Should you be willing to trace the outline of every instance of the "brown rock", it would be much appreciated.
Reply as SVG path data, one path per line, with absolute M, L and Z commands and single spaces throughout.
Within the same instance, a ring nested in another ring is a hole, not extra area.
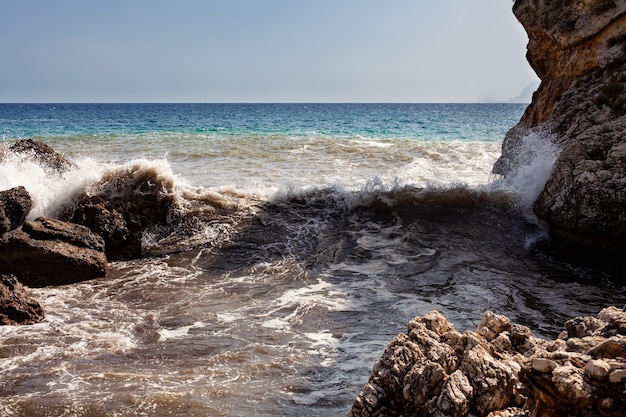
M 32 208 L 32 201 L 30 195 L 22 185 L 5 191 L 0 191 L 0 235 L 17 228 L 25 221 L 26 217 Z
M 439 312 L 431 312 L 423 317 L 417 317 L 409 322 L 409 335 L 399 334 L 388 347 L 381 359 L 375 366 L 366 390 L 357 398 L 349 416 L 401 415 L 448 416 L 486 415 L 490 412 L 501 409 L 511 401 L 513 394 L 513 384 L 519 366 L 514 360 L 502 361 L 496 349 L 487 339 L 475 332 L 469 332 L 459 337 L 450 337 L 457 331 Z M 496 328 L 510 328 L 501 317 L 487 311 L 482 323 L 482 328 L 486 328 L 488 324 Z
M 25 223 L 22 230 L 16 230 L 6 233 L 0 240 L 0 274 L 15 274 L 23 284 L 33 287 L 68 284 L 105 276 L 108 271 L 107 259 L 103 250 L 104 246 L 102 239 L 85 227 L 46 218 L 40 218 L 34 221 Z
M 590 360 L 585 367 L 585 371 L 589 376 L 591 378 L 598 381 L 604 381 L 608 378 L 611 368 L 607 362 L 603 360 Z
M 39 303 L 33 299 L 27 290 L 17 280 L 14 276 L 0 275 L 0 325 L 33 324 L 39 322 L 44 319 L 45 315 L 43 310 Z
M 168 226 L 173 218 L 172 208 L 174 203 L 173 186 L 169 179 L 162 177 L 156 169 L 139 164 L 120 169 L 112 170 L 104 175 L 100 183 L 91 188 L 90 193 L 77 197 L 75 205 L 67 208 L 62 218 L 73 223 L 84 225 L 104 239 L 106 252 L 109 259 L 135 259 L 143 256 L 142 243 L 143 234 L 149 229 Z
M 77 166 L 49 147 L 40 141 L 35 141 L 31 139 L 26 140 L 20 140 L 10 147 L 9 150 L 15 154 L 31 159 L 35 161 L 42 166 L 47 168 L 50 172 L 63 173 L 69 171 Z
M 601 312 L 597 318 L 578 318 L 571 320 L 569 324 L 586 323 L 581 332 L 574 332 L 578 337 L 568 337 L 567 333 L 554 342 L 546 342 L 527 333 L 522 326 L 510 323 L 505 317 L 486 312 L 476 332 L 468 332 L 457 338 L 448 338 L 444 335 L 457 331 L 438 312 L 432 312 L 409 321 L 409 334 L 399 334 L 388 347 L 380 361 L 375 366 L 370 380 L 356 400 L 348 415 L 353 417 L 378 416 L 418 416 L 563 417 L 624 416 L 626 407 L 626 358 L 622 357 L 625 336 L 613 332 L 626 317 L 626 309 L 610 307 Z M 502 343 L 513 333 L 524 336 L 524 344 Z
M 626 3 L 622 1 L 604 0 L 589 0 L 572 2 L 539 0 L 516 0 L 513 11 L 528 33 L 529 38 L 527 59 L 542 81 L 519 124 L 509 131 L 503 143 L 502 155 L 494 167 L 494 172 L 508 176 L 524 159 L 522 144 L 527 136 L 538 135 L 558 146 L 560 151 L 549 179 L 534 205 L 535 214 L 549 224 L 554 252 L 576 262 L 605 267 L 626 274 L 626 137 L 623 133 L 626 129 Z

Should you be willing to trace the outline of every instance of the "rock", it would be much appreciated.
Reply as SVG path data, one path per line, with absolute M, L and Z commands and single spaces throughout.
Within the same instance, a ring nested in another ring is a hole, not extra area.
M 613 371 L 609 374 L 609 378 L 610 382 L 614 384 L 618 384 L 623 382 L 626 381 L 626 369 L 619 369 Z
M 479 324 L 477 328 L 477 333 L 484 337 L 489 341 L 493 340 L 504 331 L 507 331 L 511 329 L 511 325 L 510 320 L 506 317 L 501 315 L 497 315 L 489 311 L 487 311 L 484 315 L 482 320 Z
M 68 160 L 48 146 L 39 141 L 35 141 L 31 139 L 21 140 L 17 142 L 9 148 L 9 151 L 19 156 L 33 160 L 43 167 L 47 168 L 48 172 L 63 173 L 75 168 L 76 168 L 76 165 Z
M 32 324 L 37 323 L 44 319 L 45 314 L 38 302 L 34 300 L 26 289 L 17 280 L 15 276 L 9 275 L 0 275 L 0 325 Z
M 408 334 L 397 335 L 374 368 L 368 383 L 356 399 L 348 417 L 417 415 L 421 416 L 560 417 L 624 416 L 626 408 L 626 358 L 621 356 L 626 336 L 615 332 L 626 319 L 626 309 L 605 308 L 596 318 L 584 317 L 569 320 L 569 326 L 579 330 L 576 324 L 587 323 L 583 330 L 570 337 L 567 332 L 551 343 L 535 337 L 522 326 L 510 323 L 506 317 L 486 312 L 476 331 L 460 335 L 440 313 L 432 312 L 409 321 Z M 513 340 L 524 340 L 524 343 L 503 343 L 503 339 L 510 340 L 513 333 Z M 445 337 L 455 332 L 460 337 Z
M 155 168 L 137 164 L 105 173 L 100 183 L 93 186 L 89 192 L 78 197 L 73 205 L 65 209 L 61 219 L 85 226 L 104 239 L 106 253 L 109 259 L 114 260 L 138 258 L 142 256 L 142 241 L 144 233 L 148 230 L 168 226 L 172 221 L 174 200 L 173 185 L 170 179 L 163 177 Z
M 447 416 L 465 416 L 469 413 L 484 415 L 501 408 L 510 402 L 513 395 L 513 383 L 519 366 L 515 361 L 501 362 L 497 350 L 481 334 L 470 332 L 455 338 L 449 335 L 458 333 L 450 323 L 438 312 L 431 312 L 423 317 L 417 317 L 409 322 L 409 334 L 398 335 L 387 348 L 381 359 L 375 366 L 366 391 L 361 392 L 348 416 L 401 415 Z M 496 327 L 501 325 L 500 317 L 488 312 L 482 323 L 484 328 L 486 323 L 499 323 Z
M 32 287 L 39 287 L 51 285 L 63 285 L 106 276 L 108 269 L 107 259 L 104 250 L 104 241 L 87 228 L 82 226 L 41 217 L 33 221 L 24 223 L 22 230 L 14 230 L 5 234 L 0 240 L 0 274 L 15 274 L 24 285 Z
M 32 201 L 30 195 L 22 185 L 5 191 L 0 191 L 0 235 L 17 228 L 25 221 L 26 217 L 32 208 Z
M 626 337 L 620 336 L 612 337 L 604 341 L 600 344 L 592 349 L 588 353 L 589 355 L 595 358 L 601 357 L 606 358 L 626 358 Z
M 551 373 L 557 366 L 556 362 L 546 358 L 533 358 L 531 361 L 531 365 L 532 369 L 541 373 Z
M 590 360 L 585 367 L 585 371 L 589 376 L 591 378 L 598 381 L 604 381 L 608 378 L 610 370 L 611 370 L 610 366 L 606 361 L 602 360 Z
M 542 0 L 515 0 L 513 11 L 529 35 L 527 59 L 541 80 L 541 84 L 517 126 L 508 132 L 502 145 L 502 155 L 494 166 L 494 172 L 507 176 L 525 159 L 523 143 L 526 137 L 539 136 L 556 145 L 560 151 L 548 180 L 534 205 L 534 210 L 538 217 L 548 222 L 554 252 L 575 262 L 605 267 L 623 275 L 626 270 L 626 151 L 626 137 L 623 133 L 626 129 L 626 3 L 622 1 L 604 0 L 588 0 L 571 3 Z
M 581 338 L 587 336 L 589 336 L 599 328 L 603 326 L 604 322 L 594 317 L 581 317 L 568 320 L 565 324 L 568 338 Z

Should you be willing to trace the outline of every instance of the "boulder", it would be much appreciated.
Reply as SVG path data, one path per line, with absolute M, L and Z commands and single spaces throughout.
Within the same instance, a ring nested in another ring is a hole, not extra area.
M 32 209 L 32 201 L 30 195 L 22 185 L 5 191 L 0 191 L 0 235 L 1 235 L 22 225 L 31 209 Z
M 0 325 L 34 324 L 44 319 L 45 314 L 38 302 L 33 299 L 29 293 L 15 277 L 11 275 L 0 275 Z
M 424 416 L 465 416 L 470 415 L 485 416 L 491 412 L 505 408 L 514 398 L 513 388 L 520 365 L 513 360 L 502 360 L 502 354 L 482 334 L 496 335 L 505 332 L 504 328 L 510 328 L 510 322 L 504 317 L 488 313 L 476 332 L 461 334 L 438 312 L 432 311 L 426 315 L 410 320 L 408 334 L 400 334 L 390 343 L 381 359 L 375 366 L 369 382 L 356 400 L 348 416 L 352 417 L 417 415 Z
M 48 169 L 48 171 L 58 173 L 63 173 L 75 168 L 77 168 L 75 164 L 69 161 L 50 147 L 42 142 L 29 139 L 18 141 L 9 148 L 9 151 L 24 158 L 32 159 L 40 165 Z
M 529 151 L 522 145 L 527 138 L 539 136 L 556 145 L 560 151 L 548 180 L 534 205 L 534 210 L 538 217 L 549 224 L 554 252 L 573 261 L 599 266 L 608 266 L 620 273 L 626 271 L 626 140 L 626 18 L 626 2 L 610 0 L 589 0 L 572 2 L 540 0 L 516 0 L 512 10 L 529 35 L 527 59 L 541 80 L 541 84 L 517 126 L 508 131 L 502 146 L 502 155 L 494 167 L 494 172 L 505 176 L 512 172 Z
M 398 335 L 389 345 L 373 369 L 369 381 L 356 399 L 348 417 L 389 416 L 483 416 L 496 417 L 513 416 L 558 417 L 625 416 L 626 405 L 626 308 L 608 307 L 596 317 L 577 318 L 571 321 L 559 338 L 550 342 L 534 337 L 527 327 L 512 323 L 505 317 L 487 311 L 475 332 L 469 331 L 462 335 L 439 313 L 434 311 L 410 321 L 407 333 Z
M 83 226 L 73 224 L 41 217 L 33 221 L 26 222 L 20 230 L 14 230 L 5 234 L 0 240 L 0 274 L 15 274 L 23 284 L 32 287 L 38 287 L 68 284 L 105 276 L 109 271 L 102 238 Z
M 106 253 L 109 259 L 121 260 L 138 258 L 143 255 L 142 246 L 143 235 L 148 230 L 170 225 L 172 214 L 172 207 L 174 203 L 173 183 L 154 168 L 138 163 L 113 170 L 105 174 L 100 182 L 92 187 L 87 193 L 77 197 L 74 205 L 65 209 L 63 220 L 86 226 L 104 239 Z

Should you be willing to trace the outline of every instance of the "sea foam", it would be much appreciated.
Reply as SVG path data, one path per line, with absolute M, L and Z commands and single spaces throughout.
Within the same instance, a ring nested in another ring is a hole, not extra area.
M 58 173 L 52 173 L 41 165 L 31 159 L 16 155 L 8 152 L 0 164 L 0 189 L 4 190 L 19 186 L 24 186 L 31 196 L 33 203 L 33 208 L 28 216 L 28 220 L 43 216 L 54 217 L 59 209 L 70 202 L 75 195 L 101 178 L 104 167 L 90 158 L 81 159 L 77 164 L 77 168 L 62 174 Z
M 550 136 L 543 135 L 539 133 L 531 133 L 522 138 L 517 152 L 518 156 L 517 163 L 506 176 L 494 182 L 493 186 L 514 193 L 518 199 L 519 205 L 522 209 L 530 210 L 542 191 L 551 174 L 555 162 L 560 150 Z

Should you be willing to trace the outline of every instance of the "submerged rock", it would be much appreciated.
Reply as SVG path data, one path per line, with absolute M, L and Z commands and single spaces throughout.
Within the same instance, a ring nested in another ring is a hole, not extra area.
M 513 11 L 528 33 L 529 38 L 527 59 L 542 81 L 519 124 L 509 131 L 503 143 L 502 155 L 494 167 L 494 172 L 506 175 L 524 159 L 524 141 L 531 136 L 542 136 L 545 141 L 551 141 L 561 149 L 549 179 L 534 205 L 534 210 L 538 217 L 548 222 L 555 251 L 569 259 L 605 266 L 609 264 L 621 271 L 626 271 L 626 110 L 626 2 L 610 0 L 589 0 L 569 3 L 543 0 L 516 0 Z
M 0 274 L 15 274 L 23 284 L 32 287 L 37 287 L 68 284 L 106 276 L 108 269 L 107 259 L 104 250 L 104 243 L 101 237 L 93 233 L 87 227 L 41 217 L 33 221 L 26 222 L 20 230 L 14 230 L 5 234 L 0 240 Z
M 39 322 L 45 318 L 45 314 L 38 302 L 34 300 L 26 289 L 17 280 L 15 276 L 9 275 L 0 275 L 0 325 L 33 324 Z
M 5 191 L 0 191 L 0 235 L 1 235 L 22 225 L 31 209 L 32 209 L 32 201 L 30 195 L 22 185 Z
M 408 333 L 398 335 L 388 346 L 381 358 L 374 367 L 369 381 L 356 399 L 348 417 L 391 416 L 488 416 L 492 417 L 519 416 L 547 417 L 574 416 L 626 416 L 626 309 L 610 307 L 601 311 L 597 318 L 576 318 L 575 323 L 591 324 L 571 338 L 565 330 L 558 339 L 550 342 L 534 337 L 527 327 L 511 323 L 506 317 L 487 312 L 475 332 L 469 331 L 462 335 L 439 313 L 435 311 L 409 321 Z

